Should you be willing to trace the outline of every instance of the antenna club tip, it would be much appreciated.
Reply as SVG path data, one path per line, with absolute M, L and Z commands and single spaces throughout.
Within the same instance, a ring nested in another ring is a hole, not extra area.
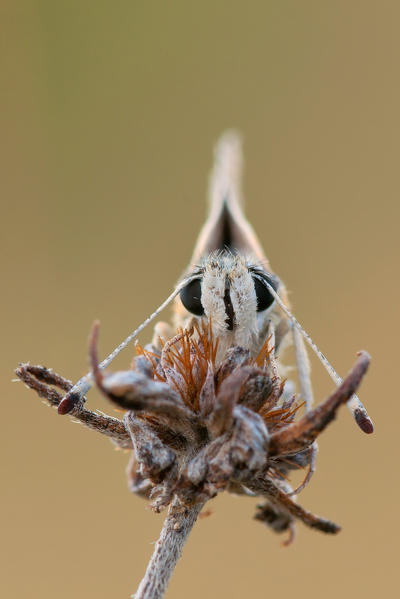
M 354 413 L 354 417 L 357 424 L 362 431 L 367 434 L 372 434 L 374 431 L 374 426 L 371 419 L 369 417 L 366 412 L 360 409 L 356 409 Z
M 79 393 L 73 393 L 71 394 L 67 394 L 63 399 L 58 406 L 57 410 L 59 415 L 65 415 L 71 413 L 81 400 L 81 397 Z

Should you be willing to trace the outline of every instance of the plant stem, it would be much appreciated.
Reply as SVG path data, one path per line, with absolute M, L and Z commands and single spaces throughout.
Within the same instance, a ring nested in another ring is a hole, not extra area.
M 183 507 L 176 498 L 171 505 L 163 526 L 159 539 L 156 544 L 155 549 L 148 565 L 144 576 L 135 595 L 131 596 L 135 599 L 161 599 L 166 591 L 170 578 L 178 561 L 187 538 L 204 504 L 197 504 L 189 508 Z

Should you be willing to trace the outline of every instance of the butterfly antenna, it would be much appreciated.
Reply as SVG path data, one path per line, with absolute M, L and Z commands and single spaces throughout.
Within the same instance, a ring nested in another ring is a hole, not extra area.
M 144 321 L 117 346 L 99 365 L 99 369 L 103 370 L 120 354 L 122 350 L 142 332 L 144 328 L 156 318 L 164 308 L 168 306 L 172 300 L 176 297 L 184 285 L 186 285 L 194 277 L 190 277 L 182 281 L 160 306 Z M 77 382 L 65 396 L 58 406 L 58 413 L 62 414 L 66 414 L 72 411 L 76 405 L 83 401 L 83 397 L 93 385 L 93 377 L 91 372 L 89 372 Z
M 272 286 L 267 281 L 263 281 L 279 305 L 290 320 L 292 324 L 300 333 L 316 355 L 336 385 L 338 386 L 342 383 L 342 379 L 309 335 L 290 311 Z M 353 394 L 349 401 L 348 400 L 347 405 L 358 426 L 360 427 L 362 431 L 368 434 L 372 433 L 374 429 L 373 424 L 364 406 L 357 395 Z

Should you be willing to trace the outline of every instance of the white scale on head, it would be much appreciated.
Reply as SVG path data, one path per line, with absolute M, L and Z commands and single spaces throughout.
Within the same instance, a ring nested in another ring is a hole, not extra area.
M 303 337 L 320 360 L 335 383 L 339 385 L 342 380 L 290 311 L 284 285 L 272 272 L 267 259 L 251 226 L 244 217 L 241 198 L 241 178 L 242 164 L 241 141 L 235 132 L 226 132 L 217 145 L 215 153 L 215 163 L 210 182 L 210 209 L 208 218 L 200 233 L 187 274 L 168 298 L 99 365 L 104 369 L 177 296 L 176 305 L 175 325 L 184 327 L 191 318 L 211 320 L 214 336 L 219 339 L 219 356 L 223 355 L 229 346 L 237 345 L 249 349 L 253 356 L 257 354 L 264 342 L 267 331 L 273 330 L 276 348 L 291 331 L 294 343 L 301 391 L 309 410 L 312 400 L 309 364 L 303 341 Z M 356 395 L 347 404 L 361 429 L 372 433 L 373 426 L 364 407 Z M 61 403 L 59 410 L 74 396 L 75 403 L 92 387 L 92 376 L 90 372 L 74 386 Z

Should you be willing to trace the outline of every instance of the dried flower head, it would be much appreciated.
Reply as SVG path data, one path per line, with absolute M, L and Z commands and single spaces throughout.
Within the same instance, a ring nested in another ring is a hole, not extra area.
M 152 345 L 144 349 L 138 347 L 139 357 L 134 360 L 132 370 L 105 375 L 99 370 L 95 347 L 98 327 L 94 327 L 91 343 L 91 357 L 96 383 L 109 400 L 128 411 L 124 419 L 126 429 L 130 432 L 138 468 L 130 467 L 130 488 L 143 494 L 145 485 L 154 509 L 158 511 L 169 505 L 175 495 L 184 506 L 202 503 L 224 490 L 239 494 L 263 496 L 267 502 L 258 509 L 257 517 L 278 532 L 293 528 L 294 519 L 299 519 L 307 525 L 327 533 L 335 533 L 340 529 L 337 525 L 303 510 L 289 497 L 297 492 L 291 489 L 288 476 L 292 469 L 310 467 L 314 441 L 335 415 L 339 406 L 351 397 L 367 368 L 370 359 L 365 352 L 361 353 L 356 366 L 341 386 L 322 405 L 295 421 L 296 414 L 302 405 L 284 382 L 274 376 L 273 355 L 270 335 L 256 358 L 249 351 L 238 346 L 228 349 L 223 359 L 216 365 L 218 339 L 214 341 L 211 325 L 200 328 L 195 322 L 192 329 L 179 331 L 177 335 L 166 342 L 161 341 L 161 351 Z
M 151 499 L 154 510 L 161 511 L 177 496 L 182 505 L 202 504 L 223 490 L 239 494 L 264 497 L 266 502 L 258 507 L 256 518 L 264 522 L 278 533 L 290 529 L 292 540 L 294 519 L 298 519 L 307 525 L 327 533 L 339 532 L 336 524 L 305 511 L 291 497 L 300 491 L 293 491 L 289 482 L 290 470 L 308 467 L 310 472 L 314 441 L 335 416 L 338 408 L 349 399 L 356 389 L 369 364 L 368 354 L 361 352 L 356 365 L 338 389 L 317 408 L 296 419 L 302 404 L 285 384 L 273 376 L 271 337 L 254 359 L 248 350 L 238 347 L 229 348 L 218 366 L 215 361 L 218 340 L 214 341 L 211 327 L 200 328 L 195 324 L 191 330 L 181 330 L 171 341 L 161 342 L 162 350 L 150 345 L 145 348 L 137 347 L 138 355 L 130 370 L 104 374 L 98 368 L 96 345 L 98 327 L 96 323 L 91 337 L 90 352 L 96 383 L 110 401 L 127 411 L 123 421 L 78 408 L 71 416 L 108 436 L 120 447 L 134 449 L 128 473 L 130 490 Z M 73 387 L 70 382 L 42 367 L 24 364 L 17 369 L 18 376 L 54 406 L 58 406 L 62 397 L 52 386 L 68 391 Z

